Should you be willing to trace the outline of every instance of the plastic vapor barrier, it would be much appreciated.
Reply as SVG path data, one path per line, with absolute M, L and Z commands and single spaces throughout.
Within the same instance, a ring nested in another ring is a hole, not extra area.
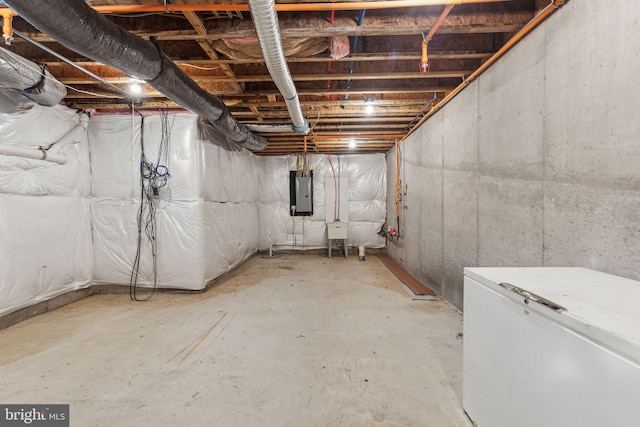
M 88 197 L 90 189 L 89 151 L 86 131 L 79 129 L 72 141 L 59 145 L 55 144 L 47 151 L 66 155 L 66 164 L 59 164 L 50 162 L 0 154 L 0 316 L 51 298 L 69 291 L 89 286 L 92 281 L 91 211 Z M 0 146 L 7 145 L 36 149 L 57 142 L 80 125 L 80 114 L 63 106 L 45 107 L 34 104 L 24 103 L 15 108 L 3 108 L 0 114 Z
M 258 248 L 263 251 L 272 248 L 284 248 L 298 250 L 324 248 L 328 245 L 325 219 L 325 178 L 344 177 L 348 178 L 349 192 L 348 200 L 340 200 L 339 203 L 349 203 L 348 242 L 350 246 L 364 246 L 368 248 L 381 248 L 385 246 L 385 238 L 378 235 L 384 223 L 386 215 L 386 160 L 383 154 L 332 156 L 330 161 L 327 155 L 311 155 L 311 168 L 313 172 L 313 216 L 291 216 L 289 210 L 289 171 L 296 170 L 296 156 L 281 156 L 260 158 L 258 188 L 258 214 L 260 223 Z
M 225 140 L 218 144 L 210 139 L 215 133 L 203 131 L 196 115 L 184 113 L 167 115 L 164 119 L 161 115 L 141 116 L 99 116 L 92 118 L 89 128 L 92 172 L 93 214 L 95 281 L 99 283 L 118 284 L 129 284 L 138 241 L 137 213 L 140 207 L 140 172 L 141 138 L 144 144 L 146 161 L 157 165 L 165 120 L 164 132 L 168 135 L 168 157 L 165 165 L 170 174 L 166 187 L 162 188 L 156 200 L 157 287 L 195 290 L 204 288 L 208 282 L 240 264 L 256 251 L 258 238 L 257 197 L 257 173 L 255 156 L 246 150 L 229 150 L 224 148 Z M 153 283 L 153 260 L 147 237 L 142 238 L 138 285 L 149 286 Z
M 0 110 L 0 144 L 38 149 L 53 144 L 48 150 L 64 156 L 64 164 L 0 154 L 0 316 L 72 290 L 96 284 L 129 284 L 137 252 L 139 229 L 141 237 L 137 285 L 149 288 L 156 281 L 157 287 L 196 290 L 242 263 L 259 249 L 280 248 L 302 249 L 327 247 L 325 196 L 325 178 L 348 177 L 348 200 L 339 200 L 349 206 L 349 245 L 382 248 L 386 242 L 378 234 L 385 220 L 386 161 L 383 155 L 312 156 L 314 213 L 306 217 L 291 217 L 289 210 L 289 171 L 296 169 L 296 156 L 261 157 L 230 143 L 196 116 L 188 113 L 147 115 L 100 115 L 92 117 L 87 125 L 87 117 L 60 105 L 47 108 L 31 103 L 21 103 L 11 107 L 6 103 Z M 151 206 L 141 196 L 141 154 L 143 144 L 147 171 L 154 171 L 161 184 L 148 195 L 153 201 L 157 247 L 156 268 L 144 224 L 139 228 L 138 215 L 141 206 Z M 156 174 L 164 167 L 167 174 Z

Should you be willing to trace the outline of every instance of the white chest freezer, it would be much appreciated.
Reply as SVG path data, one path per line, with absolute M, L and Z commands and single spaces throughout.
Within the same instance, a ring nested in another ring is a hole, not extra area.
M 640 282 L 582 268 L 466 268 L 464 295 L 463 407 L 477 427 L 607 427 L 640 425 Z

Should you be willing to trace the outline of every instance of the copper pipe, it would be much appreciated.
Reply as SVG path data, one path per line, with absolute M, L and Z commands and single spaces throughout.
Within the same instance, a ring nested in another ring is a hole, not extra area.
M 569 0 L 552 0 L 550 4 L 539 13 L 530 21 L 501 48 L 451 92 L 427 114 L 412 127 L 402 138 L 404 140 L 409 136 L 425 121 L 434 114 L 454 97 L 470 83 L 474 80 L 508 51 L 512 47 L 552 14 Z
M 2 34 L 6 40 L 10 40 L 13 35 L 12 18 L 16 15 L 14 11 L 10 9 L 3 9 L 0 11 L 3 19 L 3 32 Z
M 455 5 L 456 4 L 450 3 L 445 8 L 438 19 L 436 21 L 425 38 L 424 39 L 427 43 L 429 42 L 448 15 Z
M 425 6 L 489 3 L 506 2 L 511 0 L 396 0 L 392 1 L 366 1 L 343 3 L 286 3 L 276 4 L 276 12 L 294 12 L 344 10 L 377 9 L 407 8 Z M 235 11 L 245 12 L 250 10 L 248 4 L 168 4 L 164 5 L 116 5 L 94 6 L 93 9 L 100 13 L 129 13 L 156 12 L 160 13 L 190 11 L 216 11 L 220 12 Z
M 395 174 L 396 188 L 395 186 L 396 194 L 397 220 L 398 231 L 400 226 L 399 223 L 399 219 L 401 212 L 401 201 L 400 203 L 401 195 L 401 188 L 399 182 L 399 154 L 398 137 L 395 140 L 395 152 L 396 156 L 395 169 Z
M 441 25 L 444 21 L 454 6 L 454 4 L 448 4 L 443 11 L 430 30 L 426 37 L 423 34 L 422 49 L 422 59 L 420 65 L 420 72 L 424 74 L 430 71 L 430 67 L 428 59 L 428 44 L 431 39 L 435 34 L 437 30 Z

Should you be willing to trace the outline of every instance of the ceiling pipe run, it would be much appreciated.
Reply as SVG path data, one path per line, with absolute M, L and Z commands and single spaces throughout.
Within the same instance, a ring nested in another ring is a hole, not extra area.
M 461 91 L 500 58 L 517 43 L 557 10 L 566 4 L 570 0 L 551 0 L 551 3 L 541 11 L 530 21 L 500 49 L 477 69 L 467 77 L 451 92 L 409 130 L 402 138 L 403 141 L 412 134 L 423 123 L 432 116 L 457 95 Z
M 430 30 L 425 37 L 423 32 L 422 49 L 422 60 L 419 69 L 422 74 L 426 73 L 430 71 L 430 65 L 428 59 L 428 44 L 431 40 L 454 6 L 453 4 L 448 4 L 445 8 Z
M 266 65 L 274 82 L 283 96 L 290 116 L 293 122 L 292 127 L 295 132 L 305 134 L 309 132 L 309 123 L 304 117 L 301 108 L 297 91 L 289 70 L 281 41 L 278 20 L 274 0 L 249 0 L 249 4 L 252 18 Z
M 381 1 L 370 1 L 348 2 L 341 3 L 333 2 L 303 3 L 280 3 L 275 6 L 277 12 L 297 12 L 343 10 L 382 9 L 405 8 L 453 4 L 454 5 L 475 4 L 508 2 L 512 0 L 398 0 L 390 1 L 385 0 Z M 247 4 L 165 4 L 163 5 L 112 5 L 94 6 L 93 9 L 100 13 L 139 13 L 156 12 L 160 13 L 190 11 L 197 12 L 213 11 L 218 12 L 247 12 L 251 7 Z M 7 5 L 12 2 L 8 0 Z
M 94 11 L 81 0 L 57 0 L 55 8 L 51 8 L 51 3 L 46 0 L 5 0 L 7 4 L 28 22 L 66 47 L 84 56 L 113 67 L 134 77 L 144 80 L 168 98 L 205 119 L 230 140 L 252 150 L 263 150 L 268 142 L 262 137 L 255 135 L 233 117 L 222 101 L 204 90 L 164 54 L 153 42 L 145 40 L 128 32 Z

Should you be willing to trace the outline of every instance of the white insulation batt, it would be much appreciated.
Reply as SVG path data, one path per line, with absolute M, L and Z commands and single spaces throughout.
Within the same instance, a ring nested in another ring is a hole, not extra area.
M 257 208 L 257 173 L 255 156 L 246 150 L 229 151 L 207 140 L 201 139 L 196 115 L 186 114 L 169 114 L 167 121 L 169 134 L 169 159 L 166 165 L 171 176 L 156 205 L 156 233 L 158 245 L 157 264 L 157 287 L 197 290 L 204 288 L 208 282 L 240 264 L 257 250 L 258 227 Z M 93 206 L 94 278 L 97 283 L 129 284 L 138 241 L 137 213 L 140 206 L 140 163 L 141 149 L 140 116 L 99 116 L 92 118 L 89 128 L 91 153 Z M 157 163 L 162 133 L 162 118 L 158 115 L 144 117 L 143 140 L 147 162 Z M 150 244 L 143 231 L 138 284 L 146 287 L 153 283 L 153 267 Z
M 23 103 L 12 109 L 0 109 L 0 144 L 38 148 L 58 141 L 73 130 L 77 135 L 70 141 L 50 147 L 50 152 L 66 156 L 64 164 L 0 154 L 0 316 L 70 291 L 96 284 L 129 284 L 138 243 L 138 211 L 141 205 L 140 163 L 142 138 L 147 162 L 157 164 L 161 139 L 168 134 L 167 167 L 171 176 L 156 198 L 157 287 L 196 290 L 204 288 L 208 282 L 236 267 L 260 249 L 267 250 L 271 247 L 300 250 L 327 247 L 325 196 L 325 178 L 348 182 L 348 193 L 341 189 L 340 204 L 348 204 L 349 222 L 349 245 L 376 248 L 384 247 L 386 241 L 377 234 L 385 221 L 386 163 L 383 155 L 312 155 L 314 215 L 306 217 L 291 217 L 289 210 L 289 172 L 296 169 L 296 156 L 259 157 L 244 149 L 229 149 L 226 142 L 212 141 L 216 133 L 203 132 L 196 115 L 184 113 L 145 116 L 143 133 L 140 115 L 108 115 L 91 117 L 87 126 L 87 116 L 62 106 L 47 107 Z M 143 231 L 137 284 L 147 287 L 153 283 L 153 260 L 149 240 Z
M 259 250 L 282 247 L 299 250 L 321 248 L 326 248 L 328 243 L 326 227 L 325 192 L 325 179 L 346 177 L 349 186 L 348 199 L 339 201 L 349 205 L 348 240 L 349 246 L 364 246 L 368 248 L 381 248 L 385 246 L 385 239 L 378 234 L 385 222 L 386 210 L 386 163 L 385 156 L 380 154 L 368 155 L 311 155 L 311 168 L 313 172 L 313 216 L 291 216 L 289 210 L 289 171 L 296 170 L 296 156 L 261 157 L 259 167 L 258 198 L 259 202 L 258 211 L 260 223 Z
M 66 164 L 61 164 L 12 156 L 0 155 L 0 316 L 73 290 L 89 286 L 92 281 L 93 266 L 91 236 L 91 213 L 89 197 L 90 185 L 89 150 L 86 131 L 82 130 L 67 144 L 51 146 L 48 152 L 62 154 L 66 157 Z M 34 149 L 54 143 L 81 124 L 81 114 L 61 106 L 44 107 L 31 103 L 25 103 L 10 113 L 0 113 L 0 145 L 20 146 Z

